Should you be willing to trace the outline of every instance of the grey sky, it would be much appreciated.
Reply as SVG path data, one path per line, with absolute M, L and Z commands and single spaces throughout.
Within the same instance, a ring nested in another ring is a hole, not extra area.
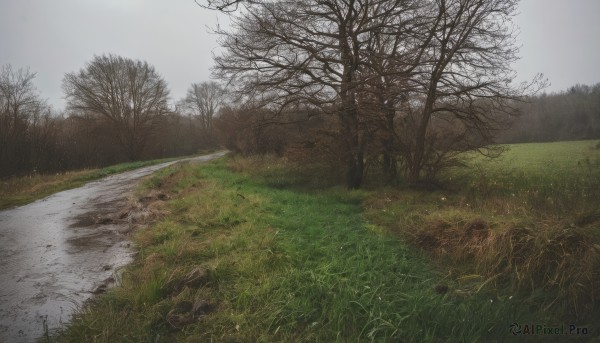
M 149 62 L 164 76 L 170 87 L 172 101 L 181 98 L 191 83 L 208 80 L 212 63 L 211 51 L 216 48 L 216 36 L 208 33 L 208 27 L 214 27 L 218 21 L 226 22 L 226 18 L 214 12 L 200 8 L 191 0 L 0 0 L 0 65 L 11 64 L 16 68 L 28 67 L 37 74 L 35 83 L 42 95 L 58 110 L 65 106 L 61 86 L 64 73 L 80 70 L 95 54 L 112 53 Z M 517 23 L 520 27 L 521 59 L 515 66 L 521 80 L 531 79 L 537 72 L 543 72 L 553 85 L 547 91 L 559 91 L 577 83 L 589 84 L 600 83 L 600 0 L 522 0 Z

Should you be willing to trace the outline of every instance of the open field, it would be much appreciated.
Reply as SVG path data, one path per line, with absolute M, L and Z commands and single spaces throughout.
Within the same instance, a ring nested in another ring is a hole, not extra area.
M 138 229 L 135 239 L 139 255 L 122 276 L 121 286 L 96 299 L 65 332 L 56 333 L 49 340 L 73 342 L 86 341 L 291 342 L 401 341 L 406 342 L 545 341 L 556 339 L 543 334 L 513 337 L 509 328 L 513 323 L 563 327 L 566 334 L 574 324 L 581 334 L 560 336 L 561 340 L 598 341 L 600 259 L 600 199 L 575 188 L 568 202 L 554 189 L 561 213 L 547 212 L 556 205 L 519 198 L 538 185 L 527 185 L 519 175 L 537 180 L 531 164 L 545 161 L 539 153 L 526 159 L 527 150 L 544 146 L 518 145 L 505 155 L 511 162 L 473 160 L 471 171 L 452 171 L 447 175 L 455 180 L 452 187 L 434 191 L 393 188 L 349 191 L 336 186 L 317 189 L 312 173 L 281 159 L 269 157 L 241 158 L 233 157 L 203 166 L 179 165 L 162 170 L 145 182 L 137 195 L 164 193 L 171 200 L 154 202 L 150 207 L 162 218 L 147 228 Z M 592 143 L 578 142 L 555 146 L 569 150 L 570 158 L 552 160 L 575 179 L 598 172 L 573 166 L 582 159 L 571 158 L 578 151 L 593 164 L 599 150 L 579 151 Z M 559 187 L 598 187 L 593 178 L 581 183 L 566 183 Z M 566 174 L 538 174 L 548 180 L 568 179 Z M 512 185 L 510 190 L 494 185 L 494 181 Z M 485 187 L 488 196 L 477 194 L 477 187 Z M 493 173 L 506 179 L 493 180 Z M 512 171 L 508 177 L 501 168 Z
M 475 157 L 475 162 L 479 167 L 488 169 L 488 170 L 508 168 L 523 172 L 529 175 L 544 174 L 551 172 L 553 176 L 558 172 L 571 173 L 590 172 L 589 168 L 595 164 L 600 163 L 600 141 L 577 141 L 517 144 L 503 145 L 507 149 L 498 159 L 485 159 L 481 157 Z
M 445 174 L 451 186 L 457 193 L 468 196 L 475 201 L 488 201 L 492 198 L 509 196 L 521 202 L 524 208 L 558 216 L 568 216 L 578 212 L 583 212 L 597 209 L 600 196 L 600 141 L 574 141 L 570 142 L 535 143 L 506 145 L 507 150 L 498 158 L 489 160 L 478 154 L 472 154 L 465 159 L 469 168 L 458 168 Z

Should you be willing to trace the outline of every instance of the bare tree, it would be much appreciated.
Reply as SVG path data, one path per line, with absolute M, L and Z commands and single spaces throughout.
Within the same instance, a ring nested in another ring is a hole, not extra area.
M 186 112 L 196 117 L 201 122 L 201 127 L 205 133 L 210 133 L 212 130 L 214 117 L 218 109 L 223 103 L 225 95 L 225 90 L 217 83 L 212 81 L 210 82 L 195 83 L 188 89 L 186 97 L 179 102 L 179 107 Z
M 28 170 L 31 163 L 30 156 L 33 149 L 32 144 L 38 141 L 32 141 L 33 134 L 31 134 L 32 126 L 36 126 L 43 116 L 49 116 L 49 108 L 44 100 L 38 94 L 33 84 L 35 74 L 26 69 L 15 70 L 9 65 L 4 65 L 0 70 L 0 176 L 13 175 Z
M 433 37 L 426 42 L 426 49 L 415 73 L 411 77 L 407 103 L 403 107 L 405 131 L 412 133 L 403 137 L 403 150 L 408 169 L 409 180 L 414 183 L 419 180 L 424 169 L 443 160 L 443 153 L 480 148 L 491 142 L 497 130 L 506 128 L 504 119 L 518 114 L 515 102 L 523 100 L 525 96 L 543 87 L 544 83 L 539 75 L 530 85 L 513 85 L 515 74 L 510 65 L 517 59 L 517 51 L 515 29 L 511 20 L 515 16 L 518 0 L 433 0 L 425 9 L 429 16 L 423 27 L 423 35 Z
M 389 180 L 394 180 L 397 175 L 397 154 L 400 149 L 396 122 L 399 110 L 408 100 L 408 95 L 413 87 L 411 80 L 416 74 L 428 45 L 433 37 L 432 33 L 427 32 L 424 28 L 427 24 L 429 19 L 424 1 L 416 1 L 412 3 L 404 3 L 405 11 L 411 14 L 398 18 L 384 18 L 388 20 L 400 20 L 403 24 L 401 31 L 393 31 L 383 35 L 381 31 L 370 32 L 370 37 L 363 53 L 368 64 L 361 72 L 362 79 L 360 85 L 360 111 L 362 116 L 367 123 L 369 132 L 374 138 L 382 159 L 382 167 Z M 387 25 L 386 30 L 399 28 Z
M 222 44 L 226 51 L 223 55 L 216 58 L 216 76 L 227 79 L 241 94 L 255 98 L 264 98 L 269 106 L 282 108 L 300 102 L 306 103 L 337 117 L 339 128 L 337 134 L 345 149 L 342 153 L 345 164 L 348 188 L 357 188 L 361 186 L 364 169 L 364 153 L 367 141 L 361 131 L 360 116 L 357 102 L 360 83 L 364 82 L 365 69 L 370 66 L 364 52 L 370 39 L 379 35 L 402 35 L 414 8 L 414 1 L 400 0 L 349 1 L 335 0 L 315 1 L 301 0 L 292 2 L 267 1 L 256 3 L 237 15 L 233 22 L 234 32 L 221 32 Z
M 146 62 L 133 60 L 113 55 L 94 56 L 92 61 L 77 73 L 69 73 L 64 76 L 63 85 L 70 110 L 88 112 L 102 115 L 112 123 L 115 136 L 123 149 L 128 159 L 134 160 L 139 158 L 156 123 L 158 118 L 169 112 L 167 102 L 169 93 L 167 84 L 154 68 Z
M 225 54 L 216 58 L 217 76 L 225 78 L 243 95 L 253 99 L 263 98 L 266 106 L 281 108 L 299 102 L 307 103 L 337 117 L 339 126 L 338 137 L 345 150 L 340 152 L 345 161 L 348 187 L 355 188 L 361 184 L 366 156 L 365 151 L 373 152 L 372 144 L 379 139 L 383 158 L 383 165 L 391 177 L 395 174 L 396 154 L 400 155 L 410 181 L 415 183 L 425 174 L 432 175 L 439 166 L 447 166 L 450 158 L 465 150 L 481 149 L 492 142 L 496 132 L 507 127 L 509 118 L 518 114 L 518 108 L 515 104 L 544 87 L 541 75 L 528 84 L 513 85 L 515 74 L 510 65 L 517 59 L 516 33 L 512 20 L 519 0 L 383 0 L 375 1 L 355 0 L 293 1 L 245 1 L 246 9 L 237 14 L 233 22 L 234 32 L 221 32 Z

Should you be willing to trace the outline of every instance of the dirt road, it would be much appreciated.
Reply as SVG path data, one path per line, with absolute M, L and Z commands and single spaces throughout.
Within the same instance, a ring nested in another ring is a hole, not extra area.
M 71 316 L 85 301 L 112 284 L 120 268 L 131 262 L 133 252 L 125 232 L 129 230 L 129 224 L 101 220 L 104 215 L 118 212 L 124 205 L 128 194 L 134 187 L 139 179 L 178 161 L 138 169 L 91 182 L 80 188 L 64 191 L 24 206 L 0 212 L 0 342 L 32 342 L 43 335 L 45 325 L 50 331 L 69 321 Z M 222 152 L 186 160 L 202 162 L 217 158 L 226 154 Z

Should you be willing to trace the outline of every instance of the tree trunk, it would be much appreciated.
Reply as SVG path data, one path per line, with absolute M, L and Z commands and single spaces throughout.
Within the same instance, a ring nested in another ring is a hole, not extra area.
M 357 109 L 352 96 L 349 96 L 347 100 L 342 102 L 346 104 L 342 109 L 340 113 L 340 117 L 341 131 L 344 144 L 343 147 L 345 151 L 343 153 L 346 165 L 346 186 L 350 189 L 357 189 L 361 187 L 364 173 L 364 154 L 362 145 L 359 138 L 358 117 Z
M 360 151 L 353 155 L 351 160 L 348 162 L 347 169 L 347 180 L 346 182 L 348 189 L 358 189 L 361 187 L 363 178 L 364 170 L 364 162 L 363 157 L 364 159 L 363 153 Z
M 383 153 L 383 171 L 389 181 L 395 180 L 397 176 L 397 162 L 394 156 L 393 147 L 394 149 L 394 124 L 395 110 L 393 106 L 385 103 L 383 103 L 386 113 L 386 129 L 388 130 L 387 135 L 382 142 L 384 150 Z
M 424 165 L 425 151 L 425 143 L 427 130 L 434 107 L 437 89 L 437 83 L 439 80 L 439 72 L 436 71 L 432 80 L 430 88 L 428 92 L 426 102 L 422 112 L 419 126 L 416 133 L 411 162 L 409 166 L 408 182 L 415 185 L 419 180 L 421 171 Z
M 344 23 L 339 26 L 341 55 L 343 63 L 343 73 L 340 85 L 341 108 L 340 113 L 342 138 L 344 143 L 346 164 L 346 186 L 350 189 L 357 189 L 361 187 L 363 179 L 364 169 L 364 157 L 363 146 L 360 141 L 359 132 L 359 128 L 358 111 L 356 99 L 356 87 L 355 72 L 358 68 L 357 63 L 357 56 L 353 54 L 353 50 L 348 43 L 347 38 L 352 35 L 347 29 Z

